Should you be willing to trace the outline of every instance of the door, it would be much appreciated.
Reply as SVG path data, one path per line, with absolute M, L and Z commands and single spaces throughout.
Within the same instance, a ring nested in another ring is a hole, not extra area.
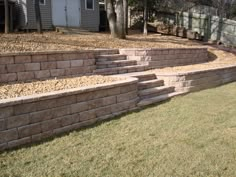
M 66 7 L 66 0 L 52 0 L 52 15 L 53 25 L 56 26 L 66 26 L 67 22 L 66 24 L 66 13 L 65 15 Z
M 66 0 L 67 12 L 67 22 L 69 27 L 79 27 L 80 25 L 80 4 L 79 0 Z
M 80 25 L 80 0 L 52 0 L 52 15 L 53 25 L 56 26 L 75 27 L 79 27 Z

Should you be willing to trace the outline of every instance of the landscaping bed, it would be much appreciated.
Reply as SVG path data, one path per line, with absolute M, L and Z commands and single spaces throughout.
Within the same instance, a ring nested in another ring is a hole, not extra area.
M 111 39 L 110 34 L 108 33 L 94 33 L 72 34 L 62 34 L 54 32 L 46 32 L 42 34 L 32 33 L 4 34 L 0 34 L 0 53 L 7 53 L 33 51 L 47 51 L 82 50 L 100 48 L 136 48 L 170 48 L 191 47 L 191 46 L 195 47 L 203 45 L 194 41 L 190 41 L 186 39 L 178 38 L 171 36 L 162 36 L 155 34 L 150 34 L 146 36 L 139 32 L 138 33 L 130 31 L 129 35 L 127 36 L 127 40 Z
M 7 84 L 8 83 L 0 84 L 0 99 L 4 99 L 17 97 L 31 95 L 49 92 L 62 90 L 67 89 L 77 88 L 81 87 L 94 85 L 99 84 L 109 83 L 115 81 L 120 80 L 122 79 L 118 78 L 105 76 L 94 75 L 96 76 L 90 76 L 74 77 L 70 78 L 56 79 L 58 78 L 48 80 L 40 81 L 22 82 L 18 82 Z

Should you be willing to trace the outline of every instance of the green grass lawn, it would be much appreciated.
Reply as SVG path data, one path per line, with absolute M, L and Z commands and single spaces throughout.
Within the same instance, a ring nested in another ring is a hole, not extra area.
M 116 119 L 80 131 L 76 131 L 58 138 L 44 142 L 40 144 L 0 154 L 0 176 L 28 176 L 41 177 L 45 176 L 56 177 L 62 176 L 75 177 L 111 176 L 120 177 L 142 177 L 151 176 L 160 177 L 164 176 L 173 177 L 200 177 L 217 177 L 221 176 L 228 177 L 236 177 L 236 82 L 228 85 L 191 94 L 184 96 L 177 97 L 168 102 L 162 104 L 147 108 L 141 111 L 128 114 Z

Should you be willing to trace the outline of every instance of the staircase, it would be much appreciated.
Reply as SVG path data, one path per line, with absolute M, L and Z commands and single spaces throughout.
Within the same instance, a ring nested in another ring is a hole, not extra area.
M 95 74 L 104 75 L 121 74 L 125 73 L 138 72 L 144 71 L 148 69 L 148 66 L 146 65 L 138 65 L 136 60 L 127 60 L 127 56 L 126 55 L 116 54 L 111 54 L 109 55 L 100 55 L 96 56 L 96 64 L 97 68 L 94 72 Z
M 137 61 L 135 60 L 127 60 L 127 56 L 125 55 L 119 54 L 118 51 L 116 53 L 112 53 L 108 55 L 100 55 L 96 56 L 96 69 L 93 74 L 106 75 L 115 75 L 120 76 L 133 77 L 138 78 L 138 89 L 139 101 L 137 105 L 139 107 L 141 107 L 160 102 L 168 99 L 174 96 L 181 94 L 182 93 L 176 92 L 175 91 L 175 87 L 165 86 L 163 80 L 159 80 L 156 76 L 156 75 L 152 73 L 142 72 L 149 69 L 150 68 L 146 65 L 138 65 Z
M 182 93 L 176 92 L 174 87 L 166 86 L 164 85 L 164 81 L 157 78 L 155 74 L 152 73 L 140 72 L 139 73 L 135 73 L 123 74 L 123 76 L 135 77 L 139 79 L 138 84 L 138 94 L 140 99 L 138 103 L 138 107 L 141 107 L 164 101 L 171 98 L 172 97 L 180 94 Z

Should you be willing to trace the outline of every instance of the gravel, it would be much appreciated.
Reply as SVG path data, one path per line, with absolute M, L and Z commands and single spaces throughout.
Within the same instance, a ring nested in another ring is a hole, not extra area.
M 101 76 L 97 75 L 98 76 L 86 76 L 70 78 L 62 79 L 57 79 L 41 81 L 37 81 L 17 83 L 5 84 L 0 84 L 0 99 L 14 98 L 16 97 L 25 96 L 43 93 L 62 90 L 66 89 L 77 88 L 81 87 L 94 85 L 99 84 L 107 83 L 119 80 L 121 79 L 119 78 L 105 76 Z
M 185 39 L 179 38 L 172 36 L 163 36 L 156 34 L 151 33 L 147 36 L 145 36 L 139 32 L 140 33 L 130 31 L 129 35 L 128 35 L 126 40 L 116 39 L 111 38 L 109 33 L 96 33 L 74 34 L 62 34 L 54 32 L 44 32 L 43 34 L 33 33 L 26 33 L 0 34 L 0 53 L 8 53 L 32 51 L 56 51 L 61 50 L 65 51 L 82 50 L 100 48 L 163 48 L 170 48 L 193 47 L 202 46 L 199 43 Z

